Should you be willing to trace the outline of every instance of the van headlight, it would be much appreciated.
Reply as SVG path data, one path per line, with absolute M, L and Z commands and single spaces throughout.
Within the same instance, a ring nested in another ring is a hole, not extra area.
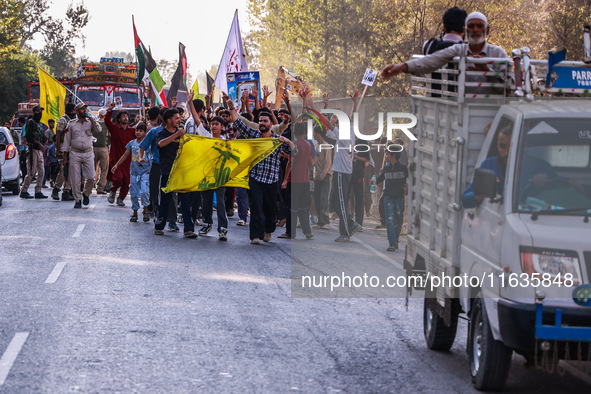
M 552 279 L 559 277 L 563 279 L 566 274 L 570 274 L 575 285 L 581 283 L 581 275 L 578 255 L 576 251 L 539 248 L 521 246 L 520 251 L 521 263 L 523 272 L 533 276 L 537 275 L 550 274 Z

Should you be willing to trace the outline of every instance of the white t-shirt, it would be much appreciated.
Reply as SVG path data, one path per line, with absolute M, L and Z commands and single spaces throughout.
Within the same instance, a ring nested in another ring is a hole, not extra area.
M 193 118 L 192 117 L 186 122 L 185 127 L 185 133 L 188 134 L 210 137 L 212 136 L 210 132 L 205 129 L 202 122 L 200 123 L 198 127 L 196 126 Z
M 337 142 L 334 148 L 334 155 L 332 167 L 332 171 L 348 174 L 352 174 L 353 166 L 354 150 L 353 148 L 355 137 L 353 126 L 351 124 L 349 139 L 339 140 L 339 130 L 336 126 L 333 130 L 327 130 L 327 135 L 329 138 L 337 140 Z

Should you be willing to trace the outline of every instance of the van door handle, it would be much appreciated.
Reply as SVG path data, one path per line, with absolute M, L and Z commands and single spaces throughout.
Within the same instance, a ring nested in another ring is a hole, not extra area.
M 471 220 L 475 219 L 474 218 L 474 211 L 469 211 L 467 214 L 468 218 Z

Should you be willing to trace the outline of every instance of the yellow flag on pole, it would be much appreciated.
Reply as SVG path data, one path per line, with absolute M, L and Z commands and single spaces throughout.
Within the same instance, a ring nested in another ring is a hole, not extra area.
M 217 188 L 223 186 L 248 188 L 248 174 L 252 167 L 275 151 L 281 144 L 278 139 L 272 138 L 242 139 L 227 141 L 219 139 L 193 135 L 184 135 L 182 140 L 166 186 L 162 191 L 167 192 L 183 192 L 200 191 Z
M 194 92 L 194 99 L 200 99 L 205 102 L 205 94 L 200 94 L 199 91 L 199 84 L 197 79 L 196 79 L 190 90 L 190 91 Z
M 40 101 L 40 105 L 45 109 L 42 116 L 41 122 L 47 125 L 49 120 L 52 119 L 56 121 L 65 114 L 65 109 L 66 87 L 40 68 L 39 69 Z

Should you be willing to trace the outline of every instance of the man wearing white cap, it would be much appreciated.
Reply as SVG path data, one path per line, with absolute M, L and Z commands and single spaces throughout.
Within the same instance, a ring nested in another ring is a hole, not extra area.
M 96 132 L 93 132 L 94 139 L 93 144 L 95 171 L 98 166 L 100 173 L 100 177 L 97 176 L 98 180 L 96 186 L 97 194 L 106 194 L 105 189 L 109 164 L 109 150 L 108 148 L 110 137 L 108 129 L 104 121 L 104 118 L 107 112 L 106 109 L 100 109 L 99 114 L 98 123 L 100 127 L 100 131 Z
M 82 202 L 85 206 L 89 204 L 89 197 L 92 191 L 95 175 L 93 145 L 92 141 L 93 133 L 100 131 L 100 127 L 93 117 L 87 117 L 87 106 L 83 103 L 78 103 L 75 107 L 75 111 L 77 118 L 70 121 L 68 125 L 69 132 L 65 135 L 64 142 L 62 148 L 64 155 L 63 161 L 65 166 L 69 161 L 69 176 L 75 201 L 74 208 L 81 208 Z M 82 194 L 79 186 L 82 180 L 81 173 L 87 179 Z
M 465 23 L 465 31 L 468 45 L 462 43 L 454 45 L 450 47 L 421 58 L 398 64 L 388 64 L 382 71 L 382 77 L 385 81 L 401 73 L 408 73 L 420 75 L 430 73 L 445 65 L 455 57 L 470 57 L 479 58 L 483 57 L 492 58 L 507 58 L 508 56 L 505 50 L 500 47 L 486 43 L 486 37 L 490 30 L 486 16 L 479 12 L 473 12 L 467 16 Z M 504 72 L 506 68 L 506 64 L 497 64 L 492 65 L 482 64 L 472 64 L 468 66 L 469 70 L 480 71 L 489 71 Z M 503 82 L 502 78 L 486 76 L 467 76 L 467 80 L 471 82 Z M 483 93 L 482 89 L 477 93 Z

